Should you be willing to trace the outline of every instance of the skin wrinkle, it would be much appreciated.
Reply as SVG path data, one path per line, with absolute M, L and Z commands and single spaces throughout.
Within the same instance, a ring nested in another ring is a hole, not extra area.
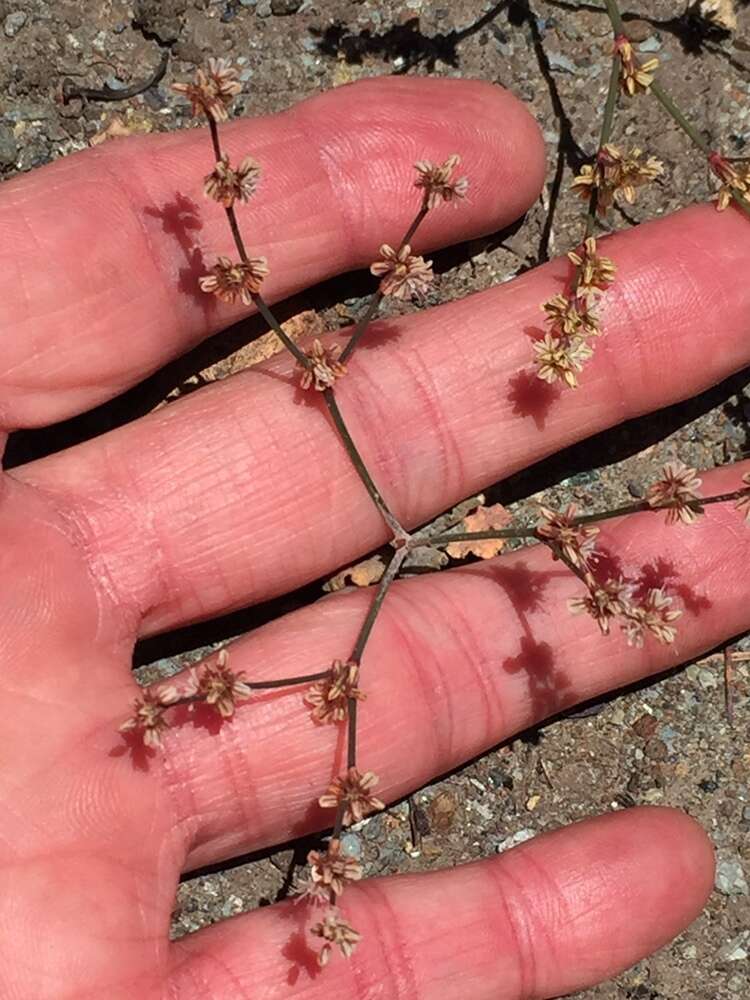
M 415 681 L 418 692 L 417 701 L 425 707 L 426 723 L 422 730 L 431 737 L 432 747 L 430 759 L 439 767 L 439 763 L 445 760 L 453 744 L 455 727 L 451 702 L 447 699 L 439 704 L 435 705 L 434 690 L 422 665 L 426 652 L 433 669 L 438 670 L 442 688 L 446 690 L 446 679 L 439 665 L 439 656 L 435 656 L 416 635 L 414 630 L 416 605 L 410 602 L 406 594 L 400 593 L 403 588 L 396 584 L 391 590 L 378 624 L 383 634 L 394 633 L 391 647 L 398 649 L 400 658 L 404 661 L 403 675 Z M 363 663 L 363 683 L 366 675 Z
M 410 957 L 407 939 L 401 928 L 399 910 L 390 904 L 388 896 L 377 884 L 368 884 L 365 889 L 368 900 L 367 916 L 374 929 L 366 932 L 368 939 L 373 938 L 378 941 L 382 954 L 382 961 L 376 962 L 376 967 L 388 970 L 390 980 L 393 985 L 388 997 L 396 1000 L 400 997 L 419 998 L 421 991 L 418 985 L 413 962 Z M 382 912 L 384 919 L 379 919 Z
M 460 492 L 460 485 L 466 478 L 459 444 L 448 422 L 444 418 L 441 403 L 441 393 L 424 362 L 418 352 L 409 353 L 402 351 L 397 353 L 395 359 L 400 369 L 408 378 L 411 399 L 418 402 L 420 411 L 419 422 L 430 434 L 430 442 L 424 444 L 425 449 L 429 450 L 451 495 Z M 407 519 L 411 524 L 418 516 L 411 509 L 412 505 L 407 502 L 403 505 L 408 512 Z M 396 439 L 395 458 L 402 470 L 409 466 L 402 460 L 398 462 L 400 439 Z

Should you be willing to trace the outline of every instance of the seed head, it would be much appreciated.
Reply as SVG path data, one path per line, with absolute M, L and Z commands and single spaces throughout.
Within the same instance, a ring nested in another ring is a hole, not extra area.
M 659 60 L 654 57 L 640 64 L 635 56 L 632 45 L 625 36 L 619 36 L 615 39 L 614 50 L 619 56 L 621 65 L 620 76 L 621 87 L 624 93 L 630 96 L 643 92 L 649 89 L 653 81 L 655 72 L 659 65 Z
M 370 269 L 372 274 L 381 278 L 380 291 L 384 295 L 403 300 L 413 295 L 422 295 L 427 291 L 433 279 L 432 261 L 425 261 L 423 257 L 411 254 L 411 247 L 405 243 L 398 251 L 386 243 L 380 247 L 381 260 L 374 262 Z
M 669 645 L 674 642 L 677 630 L 672 623 L 681 616 L 682 610 L 671 607 L 673 598 L 666 595 L 661 588 L 650 589 L 642 602 L 632 606 L 626 610 L 626 619 L 622 627 L 629 644 L 638 647 L 643 645 L 646 632 L 650 632 L 659 642 Z
M 454 169 L 461 163 L 459 154 L 453 154 L 441 165 L 436 165 L 428 161 L 419 161 L 414 165 L 418 175 L 415 186 L 424 190 L 424 195 L 427 206 L 432 210 L 441 200 L 455 203 L 465 197 L 469 186 L 469 181 L 466 175 L 451 181 Z
M 162 746 L 162 733 L 170 727 L 164 716 L 165 709 L 177 699 L 171 697 L 171 692 L 161 693 L 146 689 L 142 694 L 134 700 L 134 714 L 118 727 L 120 732 L 137 732 L 141 734 L 144 745 L 155 749 Z
M 334 779 L 327 791 L 319 800 L 319 805 L 326 809 L 337 809 L 342 802 L 345 806 L 342 823 L 347 826 L 360 821 L 367 813 L 385 808 L 384 803 L 372 794 L 372 790 L 379 780 L 373 772 L 360 773 L 356 767 L 351 767 L 345 774 Z
M 584 570 L 588 569 L 590 560 L 595 550 L 595 541 L 600 529 L 594 525 L 582 525 L 573 523 L 579 512 L 575 504 L 570 504 L 564 512 L 555 511 L 543 506 L 539 508 L 542 518 L 537 528 L 537 534 L 542 538 L 547 539 L 558 545 L 567 559 L 576 566 Z
M 304 391 L 312 387 L 317 391 L 322 392 L 332 387 L 337 379 L 343 377 L 347 370 L 346 365 L 338 360 L 341 350 L 341 346 L 337 344 L 325 348 L 317 337 L 314 341 L 308 357 L 312 363 L 309 368 L 299 365 L 301 369 L 299 384 Z
M 231 207 L 236 200 L 247 202 L 256 191 L 260 173 L 260 165 L 251 157 L 245 157 L 236 169 L 230 166 L 228 156 L 224 153 L 213 171 L 205 177 L 204 186 L 204 191 L 207 196 L 217 201 L 226 207 Z
M 690 468 L 678 460 L 665 464 L 661 478 L 649 487 L 645 499 L 650 507 L 657 508 L 671 505 L 667 508 L 666 523 L 671 524 L 680 521 L 686 524 L 694 523 L 702 512 L 701 508 L 696 509 L 689 504 L 700 500 L 701 479 L 697 477 L 695 469 Z
M 568 258 L 579 270 L 576 290 L 579 295 L 589 295 L 600 290 L 613 282 L 616 274 L 616 266 L 611 259 L 598 254 L 596 238 L 592 236 L 587 238 L 582 247 L 568 253 Z
M 584 363 L 594 354 L 588 344 L 583 339 L 566 337 L 548 331 L 543 337 L 532 344 L 535 355 L 534 361 L 537 368 L 537 377 L 551 384 L 558 380 L 565 382 L 570 388 L 578 387 L 577 374 L 583 369 Z
M 215 295 L 224 302 L 233 303 L 240 299 L 246 306 L 253 302 L 252 296 L 259 293 L 263 281 L 269 272 L 266 257 L 251 258 L 246 261 L 234 263 L 229 258 L 219 257 L 217 263 L 208 274 L 198 279 L 202 291 Z
M 243 672 L 234 673 L 228 666 L 228 652 L 223 648 L 219 653 L 216 663 L 207 665 L 196 675 L 195 689 L 197 697 L 209 705 L 214 707 L 222 718 L 231 718 L 234 714 L 237 702 L 248 699 L 251 695 L 251 689 L 243 679 Z
M 172 85 L 173 91 L 186 97 L 190 102 L 193 115 L 204 113 L 218 122 L 226 121 L 228 117 L 228 110 L 234 97 L 241 91 L 242 87 L 237 79 L 238 71 L 228 60 L 211 58 L 208 62 L 207 69 L 199 68 L 192 83 L 177 83 Z
M 312 708 L 311 715 L 315 721 L 323 723 L 336 723 L 344 721 L 348 715 L 348 699 L 364 700 L 366 696 L 357 686 L 359 675 L 359 665 L 353 661 L 344 662 L 336 659 L 332 664 L 330 676 L 312 685 L 305 696 L 305 700 Z

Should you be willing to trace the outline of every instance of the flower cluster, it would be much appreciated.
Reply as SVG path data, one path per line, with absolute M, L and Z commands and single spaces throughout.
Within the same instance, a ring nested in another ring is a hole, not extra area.
M 442 165 L 436 165 L 428 161 L 419 161 L 414 165 L 418 175 L 414 185 L 424 191 L 425 207 L 432 209 L 441 201 L 456 202 L 465 197 L 469 187 L 469 180 L 465 175 L 453 180 L 452 176 L 455 169 L 461 162 L 459 154 L 452 154 Z
M 384 803 L 373 794 L 372 790 L 379 780 L 373 772 L 360 773 L 356 767 L 350 767 L 344 775 L 336 777 L 327 790 L 319 799 L 319 805 L 325 809 L 337 809 L 343 805 L 343 825 L 347 826 L 360 821 L 370 812 L 385 809 Z
M 251 696 L 251 688 L 243 679 L 243 672 L 233 672 L 228 665 L 228 652 L 223 648 L 219 653 L 215 663 L 207 663 L 197 668 L 191 668 L 183 676 L 145 689 L 141 695 L 135 699 L 133 715 L 120 725 L 119 731 L 123 733 L 137 733 L 146 747 L 157 748 L 161 746 L 163 733 L 170 727 L 165 715 L 166 709 L 179 704 L 204 703 L 213 709 L 224 719 L 232 718 L 238 702 L 246 700 Z
M 220 256 L 217 262 L 207 275 L 202 276 L 199 281 L 202 291 L 214 295 L 223 301 L 232 304 L 240 300 L 246 305 L 252 304 L 253 296 L 259 293 L 262 283 L 269 271 L 265 257 L 251 258 L 235 263 L 228 258 Z
M 353 661 L 342 662 L 341 660 L 335 660 L 332 665 L 330 675 L 326 678 L 312 685 L 305 696 L 305 700 L 312 710 L 311 715 L 316 722 L 325 723 L 338 723 L 344 721 L 348 715 L 349 699 L 363 701 L 366 696 L 357 686 L 359 678 L 359 665 Z
M 363 876 L 362 867 L 356 859 L 345 856 L 342 852 L 340 839 L 332 837 L 325 852 L 313 851 L 308 852 L 309 877 L 298 886 L 300 897 L 317 904 L 327 904 L 342 894 L 347 883 L 361 880 Z
M 226 208 L 232 207 L 235 201 L 247 202 L 256 191 L 260 175 L 260 166 L 252 157 L 248 156 L 243 159 L 237 168 L 231 168 L 227 154 L 222 154 L 213 171 L 204 178 L 204 192 L 207 197 L 217 201 Z
M 672 599 L 660 589 L 652 588 L 641 596 L 635 584 L 621 577 L 602 578 L 599 569 L 602 564 L 594 542 L 600 530 L 596 526 L 580 522 L 575 505 L 570 505 L 565 512 L 556 512 L 545 507 L 541 508 L 542 519 L 537 527 L 537 537 L 549 544 L 555 557 L 564 559 L 586 587 L 586 595 L 569 600 L 569 608 L 573 614 L 585 613 L 591 616 L 605 635 L 609 634 L 611 622 L 618 618 L 629 645 L 642 645 L 647 632 L 661 642 L 669 645 L 674 641 L 676 633 L 673 623 L 681 615 L 681 611 L 671 607 Z
M 627 37 L 621 35 L 615 39 L 614 50 L 620 57 L 620 81 L 623 92 L 630 96 L 647 91 L 653 82 L 655 72 L 659 65 L 659 59 L 651 58 L 640 64 L 635 56 L 632 44 Z
M 432 262 L 426 261 L 422 256 L 412 255 L 409 244 L 404 244 L 397 250 L 387 244 L 382 244 L 379 250 L 381 259 L 373 263 L 370 268 L 371 273 L 380 279 L 380 292 L 384 295 L 403 300 L 413 296 L 421 296 L 427 291 L 433 279 Z
M 732 162 L 717 152 L 712 152 L 709 157 L 709 164 L 713 173 L 722 184 L 715 196 L 717 210 L 724 211 L 729 205 L 735 196 L 739 196 L 746 200 L 750 200 L 750 164 L 743 162 Z
M 686 524 L 692 524 L 703 511 L 700 505 L 700 495 L 701 479 L 697 477 L 696 470 L 687 466 L 683 462 L 676 460 L 665 465 L 662 472 L 662 478 L 650 486 L 646 494 L 646 503 L 653 508 L 667 507 L 666 520 L 668 524 L 680 521 Z
M 307 366 L 299 365 L 301 369 L 299 384 L 304 391 L 312 387 L 317 391 L 322 392 L 333 387 L 335 381 L 346 374 L 346 365 L 338 360 L 341 353 L 341 347 L 337 344 L 325 348 L 317 337 L 313 342 L 308 358 L 309 363 Z
M 571 189 L 587 200 L 591 197 L 592 190 L 596 190 L 597 200 L 597 212 L 603 216 L 617 198 L 621 198 L 630 205 L 636 200 L 637 190 L 661 176 L 665 170 L 661 161 L 651 156 L 647 157 L 642 150 L 636 147 L 625 153 L 613 144 L 606 144 L 600 150 L 594 163 L 584 165 L 580 174 L 575 177 Z
M 590 341 L 601 333 L 598 305 L 600 296 L 615 278 L 616 268 L 612 260 L 599 254 L 596 238 L 588 237 L 582 246 L 568 255 L 575 269 L 570 291 L 556 295 L 541 305 L 550 328 L 543 337 L 533 344 L 538 377 L 550 383 L 561 380 L 572 389 L 578 386 L 577 376 L 593 353 Z
M 234 98 L 242 89 L 237 77 L 239 72 L 227 59 L 210 58 L 207 70 L 199 68 L 192 83 L 177 83 L 172 86 L 173 91 L 186 97 L 190 101 L 192 113 L 196 115 L 203 113 L 216 122 L 226 121 L 228 117 L 228 110 Z

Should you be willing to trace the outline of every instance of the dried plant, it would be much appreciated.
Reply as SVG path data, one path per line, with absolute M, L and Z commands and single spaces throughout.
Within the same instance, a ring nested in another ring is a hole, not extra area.
M 253 303 L 293 356 L 299 369 L 298 387 L 320 395 L 353 466 L 391 534 L 391 560 L 350 579 L 365 585 L 379 580 L 353 648 L 316 674 L 255 682 L 232 672 L 225 649 L 214 662 L 188 672 L 186 680 L 146 689 L 135 703 L 133 715 L 120 727 L 126 734 L 139 734 L 148 748 L 160 748 L 169 728 L 169 713 L 178 705 L 204 705 L 226 720 L 259 688 L 301 687 L 313 723 L 346 727 L 346 766 L 317 800 L 320 808 L 330 811 L 332 834 L 326 850 L 309 853 L 307 877 L 298 885 L 299 899 L 312 906 L 309 933 L 319 941 L 319 963 L 326 966 L 335 947 L 348 958 L 361 937 L 348 923 L 340 901 L 350 883 L 362 879 L 362 866 L 343 852 L 341 837 L 343 829 L 385 806 L 375 794 L 377 774 L 359 769 L 357 707 L 365 697 L 363 654 L 387 595 L 411 554 L 420 549 L 443 550 L 454 559 L 495 557 L 509 539 L 541 544 L 578 580 L 582 592 L 570 602 L 571 613 L 588 615 L 605 635 L 618 624 L 627 642 L 639 646 L 650 639 L 663 644 L 674 643 L 681 611 L 677 596 L 664 586 L 645 589 L 636 581 L 611 573 L 597 544 L 600 522 L 637 512 L 666 513 L 667 523 L 688 529 L 710 505 L 732 503 L 750 519 L 750 473 L 732 492 L 704 497 L 697 472 L 678 461 L 668 463 L 642 500 L 613 510 L 585 512 L 572 505 L 562 512 L 540 507 L 538 524 L 515 524 L 502 506 L 478 507 L 457 528 L 443 532 L 406 530 L 386 503 L 364 461 L 336 402 L 336 386 L 347 374 L 347 362 L 366 333 L 384 298 L 420 299 L 433 279 L 431 262 L 412 252 L 413 240 L 427 213 L 459 205 L 469 190 L 469 179 L 459 173 L 460 154 L 452 154 L 439 165 L 425 159 L 415 164 L 418 208 L 398 247 L 384 243 L 370 269 L 380 282 L 344 348 L 315 339 L 307 350 L 288 337 L 261 294 L 269 269 L 266 259 L 249 255 L 235 214 L 235 203 L 251 200 L 262 186 L 262 166 L 248 155 L 234 168 L 221 145 L 219 128 L 239 87 L 233 67 L 216 59 L 190 83 L 175 86 L 190 101 L 193 112 L 207 117 L 215 164 L 205 179 L 204 194 L 223 208 L 235 242 L 237 260 L 220 257 L 200 282 L 202 290 L 224 301 Z M 657 99 L 701 152 L 719 182 L 717 208 L 723 210 L 733 203 L 750 216 L 750 169 L 713 150 L 661 87 L 658 59 L 640 62 L 626 33 L 616 0 L 605 0 L 614 35 L 611 73 L 597 153 L 573 181 L 573 190 L 586 199 L 588 205 L 580 244 L 568 253 L 571 270 L 565 289 L 541 305 L 548 328 L 532 347 L 537 377 L 575 390 L 599 338 L 607 335 L 602 305 L 617 279 L 617 261 L 606 254 L 606 242 L 596 237 L 597 223 L 619 199 L 632 204 L 640 188 L 663 176 L 663 164 L 639 148 L 624 150 L 611 142 L 617 100 Z M 735 15 L 731 3 L 703 1 L 700 14 L 728 27 Z

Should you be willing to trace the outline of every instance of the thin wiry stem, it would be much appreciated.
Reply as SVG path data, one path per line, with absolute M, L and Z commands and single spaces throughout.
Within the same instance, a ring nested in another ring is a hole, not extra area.
M 603 116 L 598 149 L 598 154 L 609 142 L 611 137 L 619 88 L 619 77 L 620 63 L 619 56 L 615 53 L 613 57 L 610 78 Z M 596 185 L 592 185 L 585 225 L 584 236 L 584 241 L 594 233 L 598 214 L 599 190 Z
M 664 109 L 701 152 L 708 157 L 712 152 L 711 146 L 700 132 L 685 115 L 673 99 L 655 79 L 650 85 L 648 89 L 660 103 Z M 605 0 L 608 15 L 615 35 L 628 35 L 616 0 Z M 734 201 L 746 215 L 750 216 L 750 204 L 743 196 L 741 192 L 732 190 L 731 194 Z
M 734 491 L 693 500 L 669 502 L 652 507 L 647 501 L 639 501 L 605 511 L 582 515 L 571 519 L 570 526 L 581 526 L 605 521 L 637 513 L 657 513 L 677 507 L 687 507 L 699 514 L 707 506 L 735 501 L 750 494 L 750 489 L 746 487 Z M 536 528 L 531 526 L 513 528 L 493 529 L 474 532 L 451 532 L 428 536 L 418 533 L 411 536 L 406 546 L 409 550 L 427 547 L 437 547 L 456 542 L 502 539 L 519 539 L 540 538 Z
M 372 296 L 361 318 L 357 323 L 353 332 L 341 355 L 341 361 L 345 362 L 351 355 L 367 329 L 371 321 L 377 312 L 384 296 L 379 288 Z M 428 195 L 426 192 L 419 211 L 404 235 L 397 249 L 397 254 L 407 244 L 409 243 L 429 211 Z
M 357 637 L 350 660 L 360 665 L 367 644 L 390 587 L 397 577 L 409 549 L 405 547 L 395 552 L 385 571 Z M 347 768 L 357 767 L 357 742 L 358 700 L 350 697 L 347 702 L 348 717 L 347 734 Z M 341 833 L 346 803 L 342 802 L 338 807 L 334 823 L 333 837 L 338 837 Z
M 409 536 L 390 509 L 380 493 L 369 472 L 351 436 L 337 403 L 334 393 L 331 389 L 326 389 L 323 393 L 323 397 L 336 428 L 353 465 L 371 498 L 397 542 L 403 543 Z
M 311 360 L 285 332 L 260 293 L 251 291 L 251 297 L 259 312 L 284 345 L 301 365 L 308 369 L 311 365 Z M 225 206 L 225 211 L 240 259 L 243 263 L 247 263 L 249 259 L 233 206 Z M 218 127 L 213 118 L 209 114 L 209 125 L 213 148 L 217 161 L 221 159 L 222 152 L 219 135 Z

